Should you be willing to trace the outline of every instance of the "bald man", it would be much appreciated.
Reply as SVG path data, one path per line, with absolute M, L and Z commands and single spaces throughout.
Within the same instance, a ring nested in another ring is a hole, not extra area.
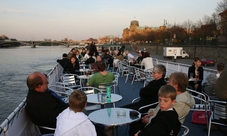
M 52 94 L 51 92 L 48 88 L 48 81 L 45 75 L 39 72 L 34 72 L 27 77 L 27 85 L 29 90 L 27 96 L 27 98 L 26 103 L 27 101 L 26 109 L 29 115 L 30 115 L 31 121 L 35 124 L 39 126 L 44 126 L 54 128 L 56 127 L 56 118 L 58 115 L 60 113 L 69 106 L 67 104 L 57 97 Z M 42 129 L 40 129 L 40 130 L 42 134 L 49 133 L 53 133 L 53 132 Z

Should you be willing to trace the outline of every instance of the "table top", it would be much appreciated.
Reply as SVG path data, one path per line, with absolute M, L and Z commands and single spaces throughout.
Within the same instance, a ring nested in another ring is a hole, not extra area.
M 200 79 L 193 78 L 189 78 L 188 82 L 189 81 L 200 81 Z
M 82 75 L 78 76 L 78 78 L 83 79 L 89 79 L 94 75 L 92 74 L 93 75 L 88 75 L 88 78 L 86 75 Z
M 88 94 L 87 97 L 87 102 L 90 103 L 100 104 L 113 103 L 120 101 L 122 98 L 122 96 L 117 94 L 111 94 L 111 100 L 107 102 L 107 101 L 103 103 L 99 101 L 98 100 L 98 94 Z
M 96 123 L 99 123 L 105 125 L 109 125 L 116 126 L 125 124 L 133 122 L 139 120 L 141 116 L 141 114 L 137 111 L 131 109 L 123 108 L 107 108 L 103 109 L 97 110 L 91 113 L 90 113 L 88 117 L 90 118 L 90 120 Z M 130 118 L 130 111 L 137 112 L 138 114 L 139 115 L 135 118 Z M 124 111 L 126 112 L 125 116 L 118 116 L 117 113 L 119 111 Z

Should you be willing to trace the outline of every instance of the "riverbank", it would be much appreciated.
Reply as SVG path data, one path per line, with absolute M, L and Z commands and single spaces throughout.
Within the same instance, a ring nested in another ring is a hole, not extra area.
M 184 46 L 178 45 L 161 45 L 143 44 L 133 44 L 132 46 L 130 45 L 124 45 L 127 47 L 125 48 L 132 51 L 141 50 L 139 49 L 144 50 L 144 49 L 154 55 L 163 55 L 163 47 L 183 47 L 184 50 L 189 54 L 190 58 L 191 59 L 192 59 L 196 56 L 202 58 L 207 57 L 211 57 L 215 59 L 217 64 L 221 62 L 225 64 L 227 64 L 227 58 L 226 54 L 227 50 L 227 46 L 209 45 L 182 45 Z

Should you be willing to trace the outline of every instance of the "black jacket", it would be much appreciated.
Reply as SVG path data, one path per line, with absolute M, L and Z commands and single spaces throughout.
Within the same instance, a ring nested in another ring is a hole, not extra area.
M 65 69 L 66 64 L 70 62 L 71 61 L 67 58 L 62 58 L 64 59 L 58 59 L 57 62 Z
M 76 59 L 76 62 L 74 63 L 76 63 L 74 67 L 73 66 L 71 62 L 69 61 L 65 66 L 64 72 L 70 73 L 73 74 L 78 74 L 79 73 L 80 65 L 79 67 L 79 63 Z
M 56 126 L 56 118 L 62 111 L 68 107 L 68 104 L 65 103 L 55 97 L 49 93 L 45 92 L 44 93 L 38 92 L 34 90 L 29 90 L 26 102 L 27 102 L 26 107 L 26 109 L 29 115 L 30 115 L 31 121 L 35 124 L 39 126 L 45 126 L 55 128 Z
M 177 112 L 173 109 L 173 110 L 166 111 L 162 111 L 160 110 L 157 114 L 145 128 L 139 134 L 139 136 L 177 136 L 179 132 L 181 127 L 181 123 L 179 121 Z
M 140 98 L 139 102 L 133 103 L 123 106 L 124 108 L 128 108 L 132 109 L 137 110 L 141 107 L 158 101 L 158 92 L 161 86 L 166 85 L 166 83 L 164 79 L 165 78 L 162 78 L 158 80 L 152 80 L 148 85 L 143 88 L 140 89 L 140 94 L 139 92 Z M 149 108 L 149 106 L 147 110 L 146 108 L 139 112 L 147 112 Z

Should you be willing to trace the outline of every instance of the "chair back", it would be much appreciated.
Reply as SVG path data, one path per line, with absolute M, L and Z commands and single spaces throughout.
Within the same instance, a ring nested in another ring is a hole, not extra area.
M 111 83 L 101 83 L 94 85 L 103 92 L 106 92 L 106 89 L 109 85 L 110 87 L 111 93 L 114 93 L 114 83 L 113 82 Z
M 204 94 L 191 89 L 187 88 L 187 90 L 192 96 L 195 100 L 196 103 L 195 104 L 191 109 L 193 111 L 208 111 L 209 109 L 208 101 L 206 95 Z
M 81 87 L 81 82 L 78 80 L 76 80 L 78 76 L 79 75 L 73 74 L 63 74 L 65 75 L 61 76 L 61 82 L 55 82 L 59 85 L 62 85 L 66 87 L 69 87 L 74 89 L 75 88 Z
M 94 94 L 95 92 L 96 91 L 102 93 L 103 93 L 102 90 L 99 89 L 94 87 L 82 87 L 75 90 L 80 90 L 85 92 L 85 94 Z
M 226 101 L 216 100 L 209 100 L 210 106 L 211 107 L 210 110 L 210 114 L 208 128 L 208 136 L 210 136 L 211 124 L 214 124 L 227 127 L 226 112 L 227 112 L 226 109 L 227 111 L 227 103 Z
M 71 88 L 60 85 L 50 85 L 48 88 L 56 93 L 63 101 L 67 103 L 68 101 L 69 95 L 73 92 L 73 88 L 72 90 Z

